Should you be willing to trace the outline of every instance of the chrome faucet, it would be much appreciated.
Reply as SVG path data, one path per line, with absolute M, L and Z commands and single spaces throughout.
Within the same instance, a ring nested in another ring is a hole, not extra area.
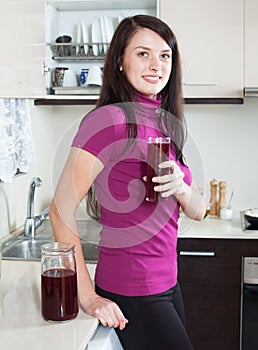
M 43 211 L 40 215 L 36 216 L 34 216 L 34 205 L 35 189 L 36 187 L 40 187 L 42 184 L 41 178 L 37 177 L 33 177 L 29 189 L 28 195 L 27 210 L 27 217 L 25 221 L 24 228 L 24 234 L 26 237 L 33 238 L 35 237 L 35 232 L 36 230 L 48 216 L 48 208 Z

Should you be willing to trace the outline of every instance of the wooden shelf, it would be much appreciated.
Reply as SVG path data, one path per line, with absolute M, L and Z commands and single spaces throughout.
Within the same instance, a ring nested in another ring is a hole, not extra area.
M 71 98 L 54 98 L 56 99 L 50 98 L 52 99 L 44 98 L 39 98 L 34 100 L 34 104 L 35 106 L 39 106 L 61 105 L 95 105 L 97 100 L 98 100 L 98 96 L 93 96 L 91 97 L 86 99 L 80 98 L 75 99 Z
M 239 105 L 244 104 L 244 98 L 186 98 L 184 99 L 185 103 L 186 104 L 241 104 Z
M 98 95 L 92 96 L 87 96 L 87 98 L 83 98 L 79 97 L 75 98 L 71 96 L 67 96 L 67 97 L 62 95 L 62 98 L 58 97 L 44 98 L 38 98 L 34 100 L 34 104 L 35 106 L 46 105 L 95 105 L 97 100 L 98 100 Z M 186 98 L 184 101 L 185 104 L 191 104 L 195 105 L 198 104 L 202 105 L 207 104 L 236 104 L 240 105 L 244 104 L 244 99 L 242 98 Z

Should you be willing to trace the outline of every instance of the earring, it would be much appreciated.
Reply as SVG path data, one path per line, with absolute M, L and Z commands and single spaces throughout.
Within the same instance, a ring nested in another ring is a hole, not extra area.
M 123 71 L 123 67 L 121 65 L 119 68 L 120 73 L 121 72 Z

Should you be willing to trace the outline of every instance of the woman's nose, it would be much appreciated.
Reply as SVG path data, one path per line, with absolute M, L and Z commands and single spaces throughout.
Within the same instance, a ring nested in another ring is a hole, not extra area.
M 153 57 L 150 62 L 149 68 L 151 68 L 149 69 L 153 71 L 157 71 L 161 70 L 161 64 L 159 58 Z

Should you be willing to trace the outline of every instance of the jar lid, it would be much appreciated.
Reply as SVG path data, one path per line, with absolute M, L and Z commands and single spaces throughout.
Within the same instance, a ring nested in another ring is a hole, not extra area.
M 49 243 L 43 244 L 41 247 L 42 254 L 51 254 L 56 255 L 62 253 L 62 254 L 74 252 L 74 245 L 73 243 L 63 242 L 51 242 Z

